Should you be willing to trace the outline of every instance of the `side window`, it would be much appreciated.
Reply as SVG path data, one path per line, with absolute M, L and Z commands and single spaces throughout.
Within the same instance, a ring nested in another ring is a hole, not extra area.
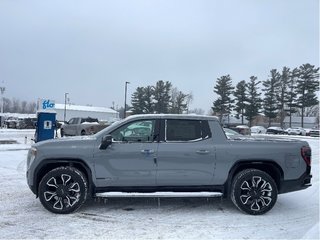
M 71 118 L 68 123 L 70 124 L 74 124 L 76 120 L 76 118 Z
M 201 128 L 201 121 L 197 120 L 179 120 L 169 119 L 165 122 L 167 122 L 166 129 L 166 140 L 169 141 L 187 141 L 198 140 L 202 139 Z
M 151 142 L 155 139 L 154 138 L 155 120 L 143 120 L 139 121 L 133 122 L 120 127 L 111 133 L 111 135 L 114 141 L 131 142 Z
M 204 120 L 202 121 L 201 122 L 202 134 L 202 138 L 204 139 L 211 138 L 212 136 L 212 135 L 209 125 L 208 121 Z

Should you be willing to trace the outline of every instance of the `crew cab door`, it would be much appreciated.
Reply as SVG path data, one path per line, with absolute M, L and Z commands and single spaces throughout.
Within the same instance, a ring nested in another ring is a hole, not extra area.
M 64 133 L 65 135 L 74 136 L 76 135 L 77 125 L 78 123 L 79 125 L 79 118 L 71 118 L 68 122 L 68 123 L 64 128 Z
M 95 163 L 95 168 L 98 187 L 108 187 L 115 186 L 132 187 L 155 186 L 156 180 L 156 170 L 155 159 L 158 148 L 158 140 L 157 138 L 159 129 L 157 120 L 140 120 L 128 123 L 119 127 L 109 134 L 112 136 L 112 144 L 104 150 L 96 149 L 94 153 Z
M 162 140 L 159 144 L 157 162 L 157 186 L 190 186 L 211 185 L 213 178 L 215 158 L 215 149 L 212 141 L 210 127 L 209 129 L 208 121 L 200 120 L 169 119 L 161 121 L 161 129 L 165 133 Z

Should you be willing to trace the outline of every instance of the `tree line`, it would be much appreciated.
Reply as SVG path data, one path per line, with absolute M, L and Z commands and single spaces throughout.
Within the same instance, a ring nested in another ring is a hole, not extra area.
M 251 76 L 249 80 L 241 80 L 234 88 L 230 75 L 220 76 L 217 81 L 213 91 L 217 94 L 217 98 L 213 103 L 212 109 L 214 114 L 220 117 L 220 121 L 224 115 L 228 115 L 233 111 L 237 112 L 237 116 L 241 118 L 243 125 L 244 117 L 248 120 L 250 127 L 253 120 L 259 113 L 263 113 L 269 120 L 269 127 L 276 118 L 280 118 L 280 125 L 284 127 L 284 120 L 286 116 L 290 116 L 290 127 L 292 114 L 300 110 L 301 112 L 301 123 L 303 128 L 304 121 L 305 109 L 313 106 L 319 104 L 316 93 L 319 89 L 319 69 L 308 63 L 295 68 L 291 70 L 287 67 L 283 67 L 280 72 L 276 69 L 272 69 L 268 78 L 260 82 L 256 76 Z M 262 92 L 264 96 L 262 97 Z
M 11 99 L 7 98 L 3 98 L 3 112 L 6 113 L 6 112 L 13 113 L 19 113 L 32 114 L 36 112 L 36 108 L 37 106 L 35 102 L 20 101 L 20 100 L 15 98 Z
M 163 113 L 173 113 L 180 114 L 186 111 L 188 112 L 189 105 L 193 98 L 192 93 L 187 94 L 180 91 L 177 87 L 173 87 L 172 83 L 168 81 L 158 80 L 154 86 L 150 85 L 145 87 L 138 87 L 132 95 L 131 102 L 133 114 L 140 114 Z

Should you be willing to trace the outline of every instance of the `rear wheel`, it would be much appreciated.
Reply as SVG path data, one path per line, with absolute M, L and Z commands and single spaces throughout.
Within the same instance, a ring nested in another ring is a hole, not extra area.
M 76 211 L 86 201 L 88 193 L 88 184 L 86 179 L 83 173 L 77 169 L 73 167 L 60 167 L 52 170 L 45 175 L 40 182 L 39 187 L 39 198 L 43 206 L 48 210 L 53 213 L 66 214 Z
M 81 133 L 81 135 L 86 135 L 86 134 L 85 130 L 82 130 Z
M 247 169 L 240 172 L 234 177 L 231 190 L 231 199 L 235 206 L 242 211 L 252 215 L 258 215 L 263 214 L 267 212 L 272 209 L 275 204 L 277 200 L 277 196 L 278 192 L 275 182 L 271 176 L 265 172 L 255 169 Z

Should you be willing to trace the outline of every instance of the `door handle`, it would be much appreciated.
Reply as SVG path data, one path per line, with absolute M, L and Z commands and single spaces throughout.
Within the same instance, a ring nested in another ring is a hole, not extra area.
M 150 154 L 154 153 L 154 150 L 152 149 L 145 149 L 140 151 L 142 152 L 140 153 L 145 154 Z
M 202 149 L 204 150 L 197 150 L 196 153 L 199 154 L 208 154 L 211 152 L 207 150 Z

